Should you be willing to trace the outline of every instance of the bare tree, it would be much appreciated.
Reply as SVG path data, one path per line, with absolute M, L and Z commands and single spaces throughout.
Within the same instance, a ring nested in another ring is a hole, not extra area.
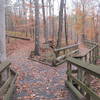
M 68 45 L 68 25 L 67 21 L 66 8 L 66 0 L 65 1 L 64 11 L 64 15 L 65 27 L 65 33 L 66 45 Z
M 24 22 L 25 26 L 27 23 L 27 13 L 25 4 L 25 0 L 22 0 L 23 13 Z M 27 32 L 27 28 L 25 28 L 24 30 L 27 38 L 28 35 Z
M 5 60 L 6 60 L 6 48 L 5 43 L 6 45 L 5 36 L 5 0 L 1 0 L 0 3 L 0 60 L 1 62 Z
M 53 0 L 53 4 L 52 11 L 52 41 L 54 41 L 55 35 L 55 26 L 54 13 L 54 0 Z
M 64 0 L 61 0 L 60 5 L 59 18 L 59 23 L 58 36 L 57 44 L 57 48 L 61 47 L 62 34 L 63 28 L 63 14 L 64 4 Z
M 43 8 L 42 6 L 43 17 L 44 29 L 44 37 L 46 43 L 48 39 L 47 29 L 46 24 L 45 11 L 44 0 L 42 0 L 42 4 Z
M 40 55 L 39 50 L 40 50 L 40 46 L 39 43 L 40 45 L 39 40 L 39 36 L 40 30 L 40 26 L 39 13 L 39 0 L 34 0 L 35 10 L 35 55 L 39 56 Z
M 94 19 L 95 31 L 95 41 L 98 42 L 99 40 L 99 34 L 98 27 L 100 22 L 99 21 L 100 8 L 100 3 L 99 1 L 98 9 L 96 17 L 97 20 L 95 25 L 95 17 Z

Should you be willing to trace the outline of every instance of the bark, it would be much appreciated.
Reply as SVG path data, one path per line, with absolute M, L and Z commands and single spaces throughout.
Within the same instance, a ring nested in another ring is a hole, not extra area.
M 48 0 L 49 4 L 49 35 L 51 39 L 52 31 L 52 25 L 51 12 L 51 0 Z
M 43 5 L 42 10 L 43 14 L 43 18 L 44 30 L 44 38 L 46 43 L 47 43 L 48 37 L 46 24 L 46 20 L 45 13 L 44 0 L 42 0 L 42 7 Z
M 29 28 L 30 36 L 34 38 L 34 34 L 33 36 L 34 32 L 34 28 L 31 27 L 34 27 L 33 14 L 32 5 L 32 0 L 30 0 L 30 8 L 29 6 L 30 14 L 29 19 L 29 23 L 33 23 L 33 26 L 32 24 Z
M 65 0 L 64 13 L 65 26 L 65 33 L 66 45 L 68 45 L 68 25 L 67 21 L 66 8 L 66 0 Z
M 85 8 L 83 4 L 83 28 L 82 31 L 84 35 L 85 33 Z
M 97 13 L 97 17 L 96 15 L 97 19 L 96 24 L 95 26 L 95 19 L 92 21 L 94 21 L 94 25 L 95 35 L 95 42 L 97 42 L 98 44 L 99 40 L 99 34 L 98 30 L 99 24 L 99 19 L 100 7 L 100 3 L 99 5 L 99 9 Z
M 57 48 L 60 48 L 61 46 L 62 35 L 63 27 L 63 14 L 64 4 L 64 0 L 61 0 L 60 6 L 59 17 L 59 23 L 58 36 L 57 44 Z
M 22 3 L 23 7 L 23 14 L 24 20 L 24 24 L 27 24 L 27 14 L 25 4 L 25 0 L 22 0 L 23 5 Z M 25 28 L 24 31 L 26 35 L 26 38 L 28 36 L 27 32 L 27 28 Z
M 39 14 L 39 0 L 34 0 L 35 8 L 35 55 L 39 56 L 40 55 L 39 50 L 40 50 L 40 46 L 39 43 L 40 45 L 39 40 L 40 27 Z
M 6 47 L 5 34 L 5 0 L 1 0 L 0 3 L 0 60 L 1 62 L 5 60 L 6 60 Z
M 55 22 L 54 17 L 54 0 L 53 0 L 53 4 L 52 13 L 53 13 L 52 17 L 53 15 L 52 20 L 52 40 L 54 43 L 55 38 L 54 40 L 55 36 L 55 24 L 54 20 Z

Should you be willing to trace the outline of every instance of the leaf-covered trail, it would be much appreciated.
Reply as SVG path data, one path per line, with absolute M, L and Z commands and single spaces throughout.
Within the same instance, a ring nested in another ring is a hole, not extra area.
M 64 81 L 65 81 L 67 77 L 66 74 L 66 64 L 64 64 L 56 68 L 51 67 L 46 65 L 41 64 L 37 62 L 31 61 L 28 59 L 30 52 L 32 49 L 32 43 L 26 43 L 26 45 L 22 45 L 20 49 L 15 51 L 15 52 L 8 57 L 8 59 L 12 62 L 12 66 L 16 71 L 18 73 L 18 77 L 16 83 L 16 88 L 17 86 L 16 93 L 13 100 L 75 100 L 74 98 L 68 89 L 65 88 L 65 86 Z

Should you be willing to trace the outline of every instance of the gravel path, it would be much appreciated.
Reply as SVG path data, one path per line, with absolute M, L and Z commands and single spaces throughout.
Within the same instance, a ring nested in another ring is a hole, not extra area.
M 28 60 L 28 55 L 29 57 L 30 52 L 32 49 L 32 43 L 29 43 L 21 47 L 21 49 L 17 50 L 11 55 L 7 58 L 12 62 L 12 66 L 11 67 L 15 69 L 18 74 L 17 80 L 16 83 L 16 92 L 13 100 L 75 100 L 73 96 L 68 89 L 65 88 L 65 86 L 64 81 L 65 81 L 67 77 L 66 75 L 66 71 L 67 69 L 66 64 L 64 64 L 60 66 L 55 68 L 45 65 L 32 61 Z

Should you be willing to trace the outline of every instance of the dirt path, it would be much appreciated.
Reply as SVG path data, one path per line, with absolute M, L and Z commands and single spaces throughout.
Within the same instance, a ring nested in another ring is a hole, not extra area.
M 18 74 L 18 77 L 16 83 L 17 90 L 16 88 L 16 93 L 13 100 L 76 100 L 72 98 L 74 98 L 68 89 L 65 88 L 65 86 L 64 81 L 65 81 L 67 77 L 66 76 L 66 64 L 64 64 L 56 68 L 51 67 L 35 62 L 28 60 L 28 55 L 29 57 L 30 52 L 32 49 L 32 43 L 29 43 L 21 47 L 21 49 L 17 50 L 11 55 L 7 58 L 12 62 L 12 67 L 15 69 Z

